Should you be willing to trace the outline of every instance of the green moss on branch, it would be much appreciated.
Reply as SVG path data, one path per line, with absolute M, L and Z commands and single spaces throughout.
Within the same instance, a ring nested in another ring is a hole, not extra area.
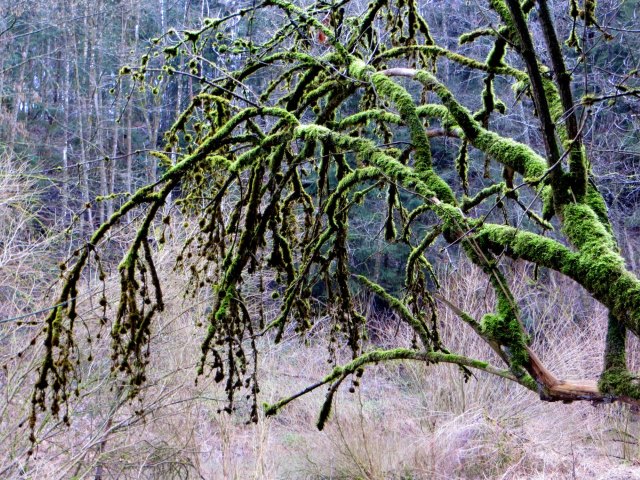
M 519 381 L 511 372 L 497 368 L 486 362 L 451 353 L 418 351 L 404 348 L 398 348 L 389 350 L 376 350 L 362 354 L 351 362 L 342 366 L 335 367 L 331 372 L 320 381 L 309 387 L 289 397 L 280 400 L 272 404 L 263 404 L 266 416 L 272 416 L 292 401 L 324 385 L 340 380 L 370 364 L 399 360 L 415 360 L 430 363 L 448 363 L 476 369 L 513 381 Z
M 501 225 L 486 224 L 478 228 L 474 237 L 481 247 L 516 258 L 520 258 L 565 274 L 580 284 L 605 306 L 636 335 L 640 335 L 640 281 L 624 267 L 624 261 L 617 253 L 602 249 L 592 242 L 584 229 L 579 229 L 577 234 L 582 237 L 586 252 L 575 252 L 555 240 L 532 233 Z M 603 229 L 596 235 L 603 235 Z M 577 211 L 572 212 L 577 215 Z
M 517 172 L 529 179 L 538 179 L 546 173 L 547 169 L 545 160 L 528 146 L 484 129 L 468 110 L 457 101 L 449 90 L 430 73 L 425 71 L 419 71 L 414 75 L 417 80 L 435 91 L 463 131 L 466 137 L 472 145 L 501 163 L 510 167 Z
M 389 294 L 382 286 L 361 275 L 353 275 L 353 278 L 373 293 L 388 303 L 389 305 L 400 317 L 404 321 L 415 331 L 420 338 L 424 348 L 430 350 L 431 344 L 430 340 L 431 334 L 426 325 L 412 314 L 407 306 L 404 302 Z

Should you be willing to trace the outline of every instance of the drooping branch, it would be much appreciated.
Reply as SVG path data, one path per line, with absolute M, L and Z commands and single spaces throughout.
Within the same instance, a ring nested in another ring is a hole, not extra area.
M 349 363 L 335 368 L 321 380 L 297 393 L 289 397 L 281 399 L 275 403 L 265 405 L 265 415 L 274 415 L 292 401 L 326 384 L 340 381 L 346 377 L 354 374 L 368 364 L 377 364 L 383 362 L 398 360 L 415 360 L 430 363 L 448 363 L 480 370 L 513 381 L 519 381 L 507 370 L 500 369 L 485 362 L 458 355 L 439 352 L 427 352 L 401 348 L 389 350 L 375 350 L 363 354 Z

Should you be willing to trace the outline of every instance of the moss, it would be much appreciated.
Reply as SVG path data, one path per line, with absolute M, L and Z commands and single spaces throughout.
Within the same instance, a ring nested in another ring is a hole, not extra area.
M 353 59 L 349 65 L 349 75 L 358 80 L 364 81 L 368 74 L 374 73 L 377 70 L 370 65 L 369 65 L 358 59 Z
M 619 255 L 616 242 L 610 231 L 599 219 L 595 212 L 588 205 L 567 205 L 563 211 L 564 217 L 564 230 L 568 238 L 580 251 L 580 266 L 583 273 L 583 284 L 597 295 L 606 296 L 608 300 L 607 306 L 612 309 L 612 314 L 622 319 L 635 310 L 628 304 L 637 302 L 640 289 L 637 280 L 632 280 L 632 275 L 626 270 L 624 259 Z M 626 323 L 632 330 L 639 328 L 638 319 L 635 315 L 631 323 Z M 627 311 L 622 305 L 627 305 Z
M 587 191 L 583 205 L 565 206 L 566 229 L 578 251 L 541 236 L 466 219 L 445 179 L 433 169 L 425 118 L 439 118 L 444 129 L 454 128 L 464 142 L 456 166 L 467 194 L 468 145 L 478 148 L 541 186 L 548 173 L 544 159 L 528 148 L 486 130 L 488 116 L 499 104 L 492 91 L 492 77 L 505 74 L 522 82 L 527 74 L 503 64 L 504 52 L 513 39 L 508 26 L 472 33 L 465 38 L 470 41 L 483 35 L 498 35 L 492 52 L 484 63 L 432 45 L 425 21 L 420 17 L 416 0 L 401 0 L 388 43 L 405 44 L 383 52 L 382 44 L 366 62 L 352 59 L 364 52 L 358 43 L 376 42 L 377 11 L 388 1 L 375 0 L 363 17 L 350 23 L 323 25 L 316 10 L 303 10 L 290 0 L 268 0 L 263 5 L 276 5 L 290 21 L 256 52 L 251 41 L 237 40 L 229 47 L 233 53 L 247 49 L 255 60 L 205 89 L 180 116 L 169 133 L 167 151 L 157 155 L 167 171 L 156 184 L 137 191 L 92 239 L 89 245 L 99 245 L 111 227 L 134 208 L 146 209 L 150 214 L 122 263 L 122 297 L 114 329 L 115 367 L 123 369 L 137 386 L 145 377 L 137 370 L 143 344 L 148 343 L 150 318 L 162 305 L 158 295 L 154 306 L 150 288 L 159 284 L 147 242 L 148 226 L 175 187 L 185 210 L 210 202 L 198 223 L 202 231 L 185 243 L 192 251 L 205 257 L 188 260 L 194 254 L 185 251 L 179 262 L 192 269 L 194 285 L 206 286 L 201 277 L 210 271 L 203 262 L 212 262 L 217 289 L 200 368 L 212 364 L 218 381 L 226 379 L 229 396 L 249 374 L 243 346 L 259 335 L 242 299 L 243 282 L 270 261 L 276 268 L 276 279 L 283 294 L 281 315 L 265 329 L 277 328 L 279 340 L 290 316 L 295 317 L 297 334 L 303 332 L 312 317 L 309 299 L 315 282 L 324 279 L 341 328 L 338 334 L 352 349 L 355 361 L 334 370 L 317 385 L 331 383 L 332 393 L 341 380 L 372 362 L 394 360 L 445 362 L 487 370 L 534 389 L 534 381 L 519 368 L 526 364 L 526 335 L 520 324 L 518 307 L 496 263 L 500 253 L 552 266 L 583 283 L 594 296 L 610 307 L 617 329 L 626 324 L 637 331 L 640 324 L 640 285 L 618 256 L 602 198 L 595 189 Z M 379 285 L 360 277 L 356 280 L 387 301 L 420 336 L 425 350 L 396 349 L 359 354 L 363 319 L 353 308 L 348 246 L 348 210 L 359 197 L 389 186 L 386 238 L 392 241 L 397 236 L 393 220 L 403 219 L 406 243 L 421 242 L 408 254 L 405 298 L 393 297 Z M 430 265 L 424 252 L 440 236 L 460 244 L 489 277 L 498 297 L 497 311 L 483 318 L 482 326 L 467 316 L 465 320 L 490 341 L 501 358 L 509 358 L 513 373 L 498 371 L 485 362 L 434 350 L 437 322 L 427 323 L 432 300 L 425 286 Z M 420 105 L 412 90 L 375 69 L 385 69 L 386 60 L 402 57 L 413 66 L 435 67 L 439 56 L 486 74 L 483 108 L 477 119 L 426 71 L 415 77 L 424 84 L 423 101 L 433 89 L 443 105 Z M 69 371 L 74 347 L 71 335 L 75 313 L 76 284 L 91 255 L 83 252 L 77 265 L 66 272 L 61 302 L 65 307 L 47 320 L 46 357 L 41 369 L 40 388 L 72 381 Z M 609 333 L 606 380 L 615 387 L 632 382 L 624 371 L 624 328 Z M 311 31 L 327 32 L 328 48 L 339 52 L 316 58 L 299 50 L 269 54 L 285 45 L 300 46 Z M 253 100 L 243 97 L 242 87 L 264 77 L 262 68 L 285 73 L 268 85 L 257 103 L 284 107 L 243 107 Z M 442 222 L 416 240 L 408 225 L 427 209 L 434 212 Z M 377 146 L 395 141 L 390 124 L 407 125 L 413 148 L 402 151 Z M 463 202 L 464 211 L 505 190 L 505 184 L 492 185 Z M 341 114 L 353 107 L 344 101 L 358 101 L 363 87 L 363 111 L 338 122 Z M 562 114 L 551 81 L 545 83 L 556 123 Z M 402 188 L 418 206 L 408 216 L 397 194 Z M 369 139 L 349 130 L 372 122 L 376 124 Z M 187 142 L 192 135 L 193 151 L 185 149 L 169 154 L 182 137 Z M 184 43 L 167 47 L 167 56 L 188 53 Z M 52 411 L 65 394 L 65 384 L 53 394 Z M 184 31 L 185 42 L 197 42 L 201 31 Z M 503 0 L 491 2 L 508 25 Z M 320 426 L 330 414 L 331 396 L 321 412 Z M 340 27 L 347 32 L 347 48 L 337 41 Z M 372 106 L 390 103 L 398 115 Z M 235 205 L 226 217 L 222 205 L 231 199 Z M 299 118 L 315 118 L 316 125 L 299 125 Z M 284 403 L 277 403 L 266 410 L 271 415 Z M 306 175 L 307 166 L 318 170 L 318 175 Z M 575 158 L 587 165 L 583 151 Z M 525 1 L 522 9 L 532 8 L 533 1 Z M 207 29 L 223 23 L 207 21 Z M 145 76 L 135 68 L 136 80 Z M 198 191 L 188 191 L 197 182 Z M 317 193 L 313 200 L 306 191 Z
M 503 60 L 506 53 L 507 42 L 502 35 L 495 40 L 494 45 L 487 56 L 486 63 L 490 68 L 494 68 L 499 67 L 504 65 Z M 504 35 L 506 29 L 500 29 L 500 34 Z
M 586 194 L 583 200 L 585 204 L 589 206 L 605 229 L 607 230 L 609 234 L 613 235 L 612 227 L 609 220 L 608 209 L 606 204 L 601 194 L 597 190 L 593 184 L 589 184 L 587 188 Z
M 481 203 L 486 199 L 493 195 L 503 193 L 507 187 L 503 182 L 499 182 L 501 183 L 494 184 L 479 191 L 474 197 L 470 198 L 465 196 L 461 207 L 463 212 L 466 212 L 470 210 Z
M 594 258 L 604 255 L 611 254 L 618 259 L 614 261 L 618 265 L 625 265 L 622 259 L 617 253 L 617 244 L 610 231 L 602 223 L 594 211 L 589 205 L 581 204 L 569 204 L 563 210 L 564 221 L 563 229 L 571 243 L 575 245 L 580 251 Z
M 164 54 L 169 58 L 173 58 L 177 56 L 178 52 L 179 45 L 174 45 L 172 46 L 168 46 L 163 49 Z
M 336 230 L 339 228 L 336 222 L 336 208 L 339 202 L 343 197 L 353 186 L 366 181 L 379 179 L 382 175 L 379 169 L 375 167 L 365 167 L 353 171 L 342 178 L 326 203 L 325 208 L 330 225 Z
M 425 361 L 429 363 L 449 363 L 483 370 L 496 375 L 525 384 L 526 376 L 521 379 L 516 379 L 510 372 L 498 369 L 483 361 L 473 359 L 460 355 L 443 352 L 420 351 L 403 348 L 397 348 L 388 350 L 374 350 L 362 354 L 347 364 L 336 367 L 320 381 L 289 397 L 280 400 L 272 404 L 264 403 L 263 408 L 267 416 L 275 415 L 278 411 L 292 401 L 324 385 L 335 382 L 340 382 L 349 375 L 360 375 L 365 365 L 398 360 L 412 360 Z M 335 384 L 330 388 L 334 389 Z
M 471 253 L 467 250 L 468 255 L 487 273 L 497 297 L 497 304 L 496 313 L 486 314 L 480 322 L 482 334 L 506 348 L 511 369 L 517 377 L 521 377 L 524 373 L 522 369 L 528 366 L 527 337 L 518 318 L 518 307 L 516 302 L 508 288 L 506 280 L 500 272 L 489 262 L 477 261 L 475 252 Z
M 569 164 L 571 184 L 571 188 L 575 198 L 582 201 L 588 187 L 588 182 L 589 164 L 584 146 L 579 146 L 577 143 L 571 142 L 568 147 L 571 149 L 569 157 Z
M 562 244 L 552 239 L 533 233 L 502 225 L 486 224 L 479 227 L 475 237 L 481 247 L 487 248 L 493 251 L 503 251 L 509 256 L 516 259 L 521 258 L 532 261 L 536 261 L 541 265 L 556 270 L 561 271 L 564 265 L 574 264 L 577 259 L 577 255 Z
M 545 173 L 547 169 L 545 160 L 526 145 L 522 144 L 511 139 L 502 137 L 495 133 L 482 128 L 467 109 L 461 105 L 443 85 L 428 72 L 420 71 L 414 76 L 417 80 L 429 87 L 433 88 L 463 131 L 467 139 L 478 149 L 531 180 L 541 178 Z
M 503 65 L 497 66 L 491 66 L 486 63 L 451 51 L 442 47 L 422 45 L 414 45 L 410 46 L 398 47 L 387 50 L 376 57 L 377 60 L 402 57 L 413 52 L 422 52 L 434 56 L 442 56 L 461 65 L 472 69 L 486 72 L 510 76 L 522 81 L 526 81 L 528 77 L 527 73 L 512 67 Z
M 316 425 L 317 429 L 321 431 L 323 430 L 326 423 L 329 420 L 332 409 L 332 405 L 334 396 L 336 389 L 335 387 L 331 387 L 325 398 L 320 412 L 318 418 Z
M 399 125 L 403 124 L 403 120 L 399 115 L 380 109 L 365 110 L 349 116 L 341 120 L 336 127 L 337 130 L 344 130 L 366 125 L 371 122 L 381 122 L 395 124 Z M 416 114 L 421 118 L 436 118 L 441 119 L 443 123 L 443 127 L 451 128 L 456 125 L 455 120 L 449 113 L 445 106 L 437 104 L 427 104 L 416 106 Z
M 481 94 L 482 101 L 483 107 L 479 112 L 474 115 L 474 117 L 482 122 L 486 126 L 487 122 L 490 115 L 495 109 L 496 101 L 494 94 L 493 87 L 493 83 L 494 75 L 490 73 L 484 80 L 484 87 Z
M 539 386 L 535 379 L 528 374 L 527 374 L 522 377 L 518 379 L 519 383 L 521 384 L 530 390 L 535 392 L 539 392 Z
M 485 335 L 492 339 L 497 340 L 500 344 L 508 346 L 515 345 L 522 347 L 519 349 L 526 351 L 526 345 L 520 325 L 516 322 L 510 320 L 499 314 L 485 314 L 481 321 L 481 327 Z M 527 357 L 525 355 L 519 364 L 523 365 Z
M 543 159 L 528 146 L 507 138 L 502 137 L 492 132 L 484 130 L 480 132 L 474 144 L 478 148 L 501 163 L 510 167 L 514 170 L 530 180 L 539 179 L 546 173 L 547 169 L 546 164 Z
M 410 290 L 415 281 L 416 264 L 422 263 L 429 271 L 435 280 L 435 275 L 432 266 L 423 255 L 426 249 L 429 248 L 441 233 L 441 229 L 435 228 L 426 234 L 417 246 L 411 250 L 406 262 L 405 275 L 405 286 Z M 422 285 L 418 287 L 422 290 Z
M 294 132 L 294 136 L 305 139 L 317 141 L 326 136 L 330 135 L 331 131 L 327 127 L 315 124 L 307 124 L 305 125 L 299 125 Z
M 552 223 L 551 223 L 531 209 L 525 209 L 525 213 L 530 219 L 541 227 L 545 231 L 554 231 L 555 229 Z M 518 200 L 517 200 L 519 204 L 524 205 Z
M 523 377 L 524 369 L 528 367 L 529 360 L 527 348 L 528 339 L 520 322 L 517 303 L 511 292 L 503 275 L 496 267 L 487 253 L 493 250 L 492 245 L 484 241 L 481 234 L 475 238 L 477 243 L 467 240 L 463 245 L 468 256 L 479 266 L 483 269 L 488 276 L 496 295 L 497 301 L 496 312 L 486 315 L 482 318 L 481 325 L 482 334 L 506 348 L 508 358 L 511 369 L 518 378 Z M 503 250 L 496 253 L 513 255 L 513 250 L 509 249 L 512 244 L 504 245 L 510 238 L 503 238 L 500 245 Z M 494 232 L 494 227 L 481 227 L 483 232 Z M 507 231 L 515 236 L 518 231 L 513 229 Z
M 334 95 L 340 86 L 339 82 L 326 80 L 322 82 L 320 86 L 312 90 L 307 92 L 302 98 L 300 102 L 301 107 L 299 108 L 303 108 L 306 106 L 315 104 L 322 98 L 328 95 Z M 319 107 L 313 107 L 317 110 L 313 110 L 317 113 L 320 111 Z
M 417 113 L 415 102 L 409 93 L 402 87 L 385 75 L 378 73 L 371 75 L 371 80 L 379 94 L 393 102 L 397 108 L 402 119 L 409 129 L 411 140 L 415 149 L 416 159 L 415 168 L 418 175 L 432 169 L 431 151 L 428 138 L 423 125 Z
M 431 205 L 427 204 L 421 204 L 409 213 L 405 223 L 405 231 L 402 237 L 404 237 L 408 234 L 408 230 L 415 219 L 420 215 L 432 209 Z
M 617 397 L 621 396 L 633 399 L 640 399 L 640 378 L 632 374 L 625 369 L 613 369 L 603 372 L 598 383 L 598 387 L 601 392 L 606 394 L 610 394 Z
M 574 252 L 555 240 L 529 232 L 521 231 L 507 226 L 486 224 L 478 228 L 478 232 L 474 237 L 481 247 L 500 253 L 504 253 L 513 258 L 521 258 L 535 263 L 540 266 L 550 268 L 568 276 L 583 286 L 599 301 L 609 308 L 614 315 L 635 333 L 640 333 L 640 288 L 640 283 L 636 277 L 625 269 L 622 258 L 608 247 L 599 246 L 596 237 L 611 238 L 599 222 L 594 228 L 598 233 L 590 236 L 589 216 L 581 217 L 579 211 L 585 212 L 583 205 L 581 209 L 570 213 L 570 224 L 576 224 L 574 235 L 577 240 L 582 243 L 582 251 Z M 586 224 L 581 226 L 581 218 L 587 219 Z M 592 219 L 596 215 L 591 212 Z
M 436 194 L 437 198 L 446 203 L 453 205 L 457 205 L 453 192 L 447 182 L 435 172 L 432 169 L 427 171 L 418 176 L 426 186 Z
M 369 110 L 365 110 L 349 116 L 340 121 L 337 127 L 338 130 L 346 130 L 346 129 L 365 125 L 372 121 L 376 121 L 388 123 L 401 124 L 402 120 L 399 116 L 381 109 L 373 109 Z
M 460 359 L 460 355 L 442 353 L 437 357 L 439 361 L 449 363 L 456 363 Z M 467 366 L 478 369 L 484 370 L 489 366 L 488 362 L 472 359 L 470 359 L 469 362 L 465 362 L 465 366 Z
M 597 4 L 596 0 L 584 0 L 583 6 L 584 8 L 580 15 L 584 20 L 586 25 L 589 26 L 597 25 L 597 22 L 595 13 Z
M 444 183 L 444 189 L 440 192 L 445 195 L 450 194 L 450 189 L 443 180 L 433 172 L 425 178 L 420 178 L 411 168 L 404 165 L 396 159 L 379 150 L 372 141 L 362 138 L 351 137 L 332 131 L 325 127 L 317 125 L 305 125 L 296 128 L 294 135 L 300 138 L 318 140 L 322 138 L 330 138 L 336 146 L 348 150 L 353 150 L 372 165 L 378 168 L 382 174 L 399 183 L 404 187 L 414 191 L 426 199 L 437 198 L 437 193 L 431 188 L 440 188 Z
M 266 402 L 262 404 L 262 405 L 265 416 L 270 417 L 268 416 L 273 416 L 277 414 L 280 407 L 276 404 L 270 404 Z
M 553 80 L 543 77 L 543 89 L 548 102 L 549 112 L 553 121 L 557 123 L 561 119 L 565 112 L 562 103 L 558 90 Z M 563 127 L 557 129 L 559 135 L 564 142 L 568 141 L 566 129 Z
M 561 121 L 566 113 L 557 87 L 553 81 L 549 79 L 543 78 L 543 89 L 549 105 L 549 112 L 552 120 L 556 125 L 556 130 L 562 142 L 564 149 L 569 151 L 568 161 L 570 172 L 570 186 L 574 195 L 578 200 L 582 200 L 587 188 L 587 178 L 588 170 L 586 152 L 579 142 L 574 139 L 569 137 L 566 126 Z
M 284 109 L 273 107 L 253 107 L 243 110 L 229 119 L 215 131 L 215 133 L 203 140 L 195 150 L 189 155 L 169 169 L 162 178 L 161 181 L 180 178 L 183 173 L 208 156 L 217 148 L 223 139 L 228 137 L 237 126 L 250 119 L 261 116 L 271 116 L 279 118 L 291 126 L 298 126 L 298 119 L 291 113 Z
M 187 41 L 189 41 L 195 44 L 198 40 L 202 32 L 200 31 L 184 31 L 185 39 Z
M 287 70 L 279 76 L 270 82 L 267 86 L 262 92 L 260 96 L 260 102 L 267 102 L 274 92 L 280 85 L 284 83 L 282 88 L 285 89 L 290 83 L 294 75 L 298 72 L 305 69 L 306 65 L 304 64 L 299 64 Z
M 450 115 L 448 110 L 445 106 L 436 104 L 425 104 L 417 107 L 416 109 L 417 113 L 420 117 L 435 118 L 439 118 L 448 123 L 455 126 L 455 119 Z
M 304 9 L 299 7 L 293 3 L 285 0 L 269 0 L 263 3 L 266 5 L 271 5 L 279 8 L 285 12 L 287 16 L 297 16 L 305 25 L 313 27 L 316 30 L 323 33 L 328 42 L 335 50 L 339 54 L 344 58 L 348 58 L 348 52 L 344 45 L 337 41 L 334 35 L 334 31 L 326 25 Z M 276 34 L 274 38 L 279 37 Z
M 415 79 L 420 82 L 428 88 L 430 88 L 436 93 L 457 123 L 462 129 L 466 137 L 473 143 L 480 132 L 481 128 L 480 124 L 474 119 L 470 112 L 455 99 L 451 92 L 430 73 L 425 71 L 418 71 L 415 75 Z
M 468 141 L 463 141 L 461 145 L 457 156 L 455 160 L 455 167 L 459 177 L 461 180 L 463 190 L 465 194 L 468 194 L 468 179 L 469 161 L 467 147 L 468 149 Z
M 611 313 L 609 313 L 608 320 L 608 324 L 605 347 L 604 364 L 604 371 L 614 370 L 615 371 L 626 370 L 626 327 Z
M 542 200 L 543 204 L 542 209 L 542 216 L 543 220 L 548 221 L 554 217 L 555 213 L 555 208 L 553 198 L 553 194 L 552 189 L 550 185 L 547 185 L 542 188 L 541 195 Z
M 238 157 L 236 161 L 228 166 L 229 171 L 235 173 L 240 173 L 253 165 L 257 160 L 261 160 L 270 149 L 277 145 L 285 143 L 289 141 L 293 135 L 292 132 L 286 131 L 284 132 L 280 132 L 267 136 L 261 141 L 259 146 L 249 150 Z
M 507 5 L 504 0 L 489 0 L 489 4 L 494 11 L 499 15 L 501 19 L 508 28 L 513 31 L 515 27 L 513 23 L 512 16 Z
M 575 21 L 571 29 L 570 34 L 565 43 L 568 47 L 575 49 L 577 49 L 579 45 L 579 39 L 576 30 L 576 28 Z M 574 2 L 572 3 L 576 3 L 578 2 Z
M 394 185 L 390 185 L 387 190 L 387 217 L 385 221 L 385 241 L 391 242 L 395 241 L 397 235 L 397 231 L 393 216 L 397 200 L 397 189 Z
M 353 275 L 354 279 L 364 286 L 373 293 L 385 301 L 400 317 L 404 321 L 417 333 L 421 340 L 425 349 L 429 349 L 430 341 L 430 333 L 426 325 L 412 314 L 404 302 L 389 294 L 383 287 L 376 283 L 361 275 Z
M 349 52 L 353 49 L 366 33 L 371 31 L 372 25 L 380 9 L 384 7 L 388 2 L 388 0 L 375 0 L 369 4 L 367 9 L 359 23 L 358 34 L 351 39 L 347 45 Z
M 467 43 L 471 43 L 477 39 L 484 36 L 495 36 L 495 30 L 486 28 L 481 28 L 462 34 L 459 38 L 459 44 L 463 45 Z

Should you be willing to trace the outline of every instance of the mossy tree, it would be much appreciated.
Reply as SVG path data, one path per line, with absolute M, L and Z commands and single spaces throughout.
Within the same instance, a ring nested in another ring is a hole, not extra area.
M 640 402 L 640 389 L 625 363 L 625 332 L 640 334 L 640 281 L 624 265 L 608 218 L 606 204 L 590 177 L 590 162 L 582 141 L 570 71 L 546 1 L 490 0 L 500 25 L 462 35 L 462 44 L 489 38 L 493 46 L 485 58 L 472 58 L 437 46 L 415 0 L 375 0 L 362 11 L 348 2 L 318 2 L 304 8 L 287 0 L 268 0 L 220 19 L 207 19 L 200 30 L 171 33 L 180 40 L 166 47 L 153 46 L 140 64 L 122 69 L 142 85 L 158 72 L 150 66 L 158 52 L 166 75 L 189 75 L 200 80 L 200 89 L 166 135 L 166 149 L 154 153 L 165 172 L 157 182 L 139 189 L 91 238 L 66 269 L 59 301 L 42 334 L 46 351 L 34 392 L 32 426 L 38 409 L 49 409 L 56 415 L 77 383 L 75 330 L 78 281 L 89 263 L 99 262 L 100 244 L 131 210 L 142 212 L 142 221 L 119 267 L 121 288 L 115 319 L 104 318 L 111 325 L 113 370 L 129 379 L 132 395 L 144 381 L 154 317 L 163 309 L 162 284 L 154 265 L 153 225 L 172 222 L 163 212 L 171 198 L 199 227 L 176 261 L 192 272 L 191 288 L 213 290 L 198 376 L 211 374 L 225 383 L 231 409 L 237 392 L 246 389 L 253 401 L 252 418 L 257 418 L 256 338 L 261 335 L 278 342 L 290 324 L 302 336 L 325 309 L 332 319 L 331 345 L 348 347 L 353 358 L 307 389 L 266 408 L 270 415 L 299 395 L 325 384 L 330 387 L 318 426 L 326 420 L 334 392 L 347 377 L 355 383 L 367 365 L 394 359 L 458 364 L 465 375 L 478 368 L 518 383 L 549 401 Z M 563 382 L 546 369 L 531 349 L 518 300 L 509 289 L 508 272 L 499 260 L 506 255 L 570 277 L 610 310 L 600 381 Z M 399 296 L 354 271 L 349 253 L 350 209 L 382 191 L 387 198 L 381 229 L 387 241 L 406 245 L 404 285 Z M 496 296 L 495 311 L 477 320 L 447 301 L 434 276 L 429 252 L 437 241 L 455 245 L 484 272 Z M 543 139 L 543 152 L 492 129 L 492 119 L 505 113 L 505 105 L 493 92 L 497 77 L 509 80 L 533 101 Z M 415 343 L 388 350 L 373 349 L 366 343 L 367 322 L 353 296 L 362 289 L 384 300 L 415 333 Z M 443 301 L 493 349 L 504 365 L 499 367 L 449 351 L 438 336 L 437 301 Z M 448 61 L 484 76 L 484 89 L 478 93 L 482 108 L 473 114 L 438 78 L 437 65 Z M 246 305 L 245 279 L 266 270 L 276 273 L 279 313 L 274 319 L 252 315 Z M 459 154 L 450 159 L 460 177 L 454 181 L 433 166 L 431 144 L 442 135 L 460 143 Z M 249 23 L 276 17 L 283 19 L 270 40 L 262 42 L 250 34 L 243 38 L 229 37 L 227 25 L 240 19 Z M 470 154 L 475 150 L 502 167 L 505 177 L 481 188 L 469 179 Z M 594 2 L 569 2 L 574 23 L 598 31 Z M 522 209 L 528 221 L 519 225 L 493 222 L 487 212 L 507 205 Z M 542 26 L 550 70 L 542 66 L 531 38 L 531 11 Z M 225 55 L 244 59 L 241 67 L 230 72 L 223 68 Z M 184 56 L 190 71 L 176 72 L 174 57 Z M 582 48 L 574 29 L 568 43 L 571 48 Z M 319 285 L 326 298 L 320 303 L 312 298 Z M 521 202 L 526 194 L 541 201 Z

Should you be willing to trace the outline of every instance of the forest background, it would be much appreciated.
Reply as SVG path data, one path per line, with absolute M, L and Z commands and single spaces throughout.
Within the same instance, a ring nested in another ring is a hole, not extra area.
M 163 144 L 163 135 L 199 88 L 190 75 L 158 75 L 156 84 L 144 89 L 119 73 L 124 65 L 138 63 L 154 39 L 173 28 L 178 32 L 196 28 L 206 17 L 219 17 L 251 5 L 241 1 L 112 1 L 6 2 L 0 2 L 0 286 L 0 388 L 0 478 L 617 478 L 640 477 L 633 466 L 640 460 L 638 415 L 625 405 L 546 404 L 534 394 L 481 373 L 467 382 L 455 367 L 406 364 L 381 366 L 367 373 L 356 392 L 340 391 L 333 418 L 321 433 L 314 426 L 322 396 L 304 398 L 270 419 L 259 416 L 257 424 L 247 424 L 247 411 L 224 414 L 225 394 L 211 378 L 194 382 L 199 355 L 200 321 L 208 309 L 208 297 L 182 299 L 188 276 L 173 267 L 188 229 L 175 219 L 160 254 L 159 271 L 174 284 L 167 293 L 167 307 L 154 334 L 154 360 L 142 396 L 133 402 L 111 384 L 108 334 L 84 346 L 91 350 L 79 396 L 70 402 L 70 426 L 46 414 L 37 425 L 37 445 L 30 445 L 27 421 L 39 345 L 29 347 L 55 297 L 61 263 L 140 186 L 154 182 L 163 170 L 149 153 Z M 583 140 L 593 156 L 594 181 L 603 194 L 630 269 L 638 274 L 640 217 L 640 119 L 637 104 L 615 95 L 617 85 L 628 82 L 639 62 L 640 34 L 636 1 L 598 1 L 598 17 L 604 32 L 585 33 L 587 67 L 581 73 L 582 95 L 612 96 L 610 100 L 591 105 Z M 531 334 L 537 350 L 555 371 L 567 377 L 596 377 L 600 370 L 606 312 L 585 292 L 561 277 L 550 275 L 523 299 L 539 320 Z M 291 331 L 279 345 L 264 345 L 262 397 L 271 402 L 325 375 L 327 351 L 320 321 L 301 343 Z M 378 228 L 386 199 L 360 206 L 352 261 L 365 274 L 394 293 L 403 282 L 402 245 L 386 243 Z M 458 47 L 459 34 L 495 22 L 495 13 L 481 2 L 419 2 L 438 44 L 473 56 L 478 43 Z M 483 276 L 449 248 L 438 258 L 437 267 L 442 286 L 479 318 L 492 302 Z M 535 146 L 539 130 L 526 99 L 498 82 L 496 91 L 509 107 L 499 127 L 514 138 Z M 381 346 L 404 335 L 410 345 L 412 336 L 380 301 L 364 296 L 360 300 L 375 323 L 371 334 Z M 449 64 L 438 76 L 464 104 L 477 107 L 482 76 Z M 85 325 L 99 328 L 100 286 L 90 271 L 84 279 L 80 307 Z M 139 218 L 132 214 L 110 240 L 106 276 L 110 279 Z M 471 332 L 447 328 L 450 311 L 440 313 L 447 343 L 482 357 L 483 347 Z M 269 37 L 279 20 L 276 12 L 251 25 L 239 18 L 228 35 Z M 433 142 L 434 163 L 454 176 L 455 170 L 441 162 L 459 147 L 445 137 Z M 514 293 L 537 275 L 524 263 L 513 262 Z M 559 34 L 567 39 L 571 26 L 565 2 L 553 2 Z M 256 301 L 269 309 L 271 292 L 260 293 L 256 286 Z M 246 59 L 241 55 L 224 57 L 230 71 Z M 177 64 L 175 70 L 188 72 L 188 66 Z M 540 32 L 533 30 L 535 41 L 542 43 Z M 117 278 L 105 288 L 116 291 Z M 323 50 L 320 38 L 314 47 Z M 638 366 L 632 353 L 629 363 Z

